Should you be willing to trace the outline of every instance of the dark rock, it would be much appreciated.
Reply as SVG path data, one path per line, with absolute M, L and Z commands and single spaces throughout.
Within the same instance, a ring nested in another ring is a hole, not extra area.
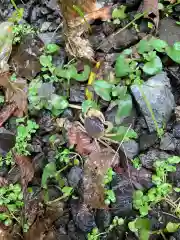
M 41 68 L 40 61 L 39 63 L 39 58 L 42 53 L 42 49 L 43 45 L 42 41 L 36 36 L 32 34 L 28 34 L 30 35 L 26 35 L 25 37 L 18 48 L 16 53 L 12 56 L 12 65 L 16 74 L 20 76 L 29 80 L 31 80 L 40 72 Z
M 42 15 L 41 8 L 39 6 L 35 6 L 32 10 L 31 12 L 30 19 L 30 23 L 33 23 L 37 21 L 37 19 L 41 17 Z
M 0 155 L 5 156 L 15 145 L 16 141 L 16 137 L 13 133 L 8 130 L 7 130 L 3 127 L 1 127 L 0 130 Z
M 151 106 L 153 112 L 157 123 L 159 128 L 162 128 L 164 124 L 166 124 L 170 118 L 173 110 L 175 108 L 175 104 L 174 97 L 171 91 L 171 88 L 169 80 L 166 73 L 162 72 L 152 77 L 141 86 L 141 88 L 147 100 Z M 150 112 L 141 94 L 137 85 L 132 85 L 131 88 L 132 93 L 140 108 L 140 110 L 146 120 L 150 133 L 156 131 L 156 128 Z
M 159 29 L 159 38 L 167 42 L 168 44 L 172 45 L 176 42 L 178 42 L 180 38 L 180 34 L 179 27 L 176 23 L 176 21 L 170 18 L 163 18 L 165 19 L 161 19 Z
M 78 187 L 78 185 L 80 181 L 82 178 L 82 169 L 79 167 L 76 166 L 72 167 L 68 174 L 68 177 L 67 175 L 69 185 L 74 188 L 77 187 Z
M 58 25 L 54 20 L 51 25 L 49 27 L 49 31 L 52 32 L 53 30 L 53 32 L 58 29 Z
M 168 133 L 165 133 L 163 137 L 161 138 L 160 147 L 161 150 L 171 151 L 175 151 L 177 142 L 175 138 L 173 138 L 172 134 Z
M 145 189 L 151 188 L 153 184 L 152 183 L 152 172 L 142 167 L 138 170 L 132 166 L 130 164 L 129 167 L 129 171 L 130 172 L 126 171 L 126 174 L 129 179 L 129 174 L 131 177 L 132 183 L 135 188 L 138 189 L 142 190 Z
M 105 209 L 98 209 L 96 213 L 96 223 L 99 230 L 100 228 L 100 231 L 104 231 L 107 227 L 108 228 L 111 223 L 111 219 L 112 220 L 110 211 L 109 211 Z
M 134 140 L 130 140 L 123 142 L 123 143 L 121 147 L 121 150 L 124 151 L 127 157 L 127 158 L 132 159 L 139 154 L 139 144 Z
M 38 121 L 38 123 L 40 127 L 40 133 L 42 134 L 44 133 L 53 131 L 55 128 L 55 123 L 50 113 L 46 111 L 41 111 L 40 114 Z
M 83 233 L 79 231 L 77 231 L 77 229 L 72 219 L 70 222 L 69 220 L 68 227 L 68 236 L 69 236 L 71 240 L 85 240 L 87 239 Z
M 45 21 L 47 22 L 43 22 L 41 27 L 40 28 L 40 32 L 44 32 L 48 31 L 52 23 L 53 22 L 49 22 Z
M 5 177 L 7 175 L 8 171 L 8 166 L 5 165 L 7 164 L 2 164 L 2 166 L 0 166 L 0 177 Z
M 179 155 L 180 155 L 180 141 L 178 140 L 177 139 L 176 150 L 176 154 Z
M 66 118 L 71 121 L 74 119 L 73 112 L 71 108 L 66 108 L 68 109 L 65 109 L 61 116 L 62 118 Z
M 174 233 L 172 233 L 172 236 L 168 239 L 171 240 L 179 240 L 180 238 L 180 229 L 178 230 Z
M 56 67 L 64 65 L 67 55 L 65 51 L 61 48 L 60 48 L 59 52 L 54 55 L 53 58 L 53 63 Z
M 51 10 L 56 11 L 54 10 L 59 9 L 58 3 L 57 0 L 41 0 L 42 4 L 45 4 L 47 7 L 48 8 Z
M 116 202 L 112 204 L 112 214 L 115 216 L 125 217 L 134 215 L 134 213 L 132 205 L 133 187 L 132 187 L 130 179 L 127 178 L 121 175 L 116 175 L 116 176 L 112 182 L 111 184 L 112 188 L 115 193 L 116 197 Z
M 40 10 L 43 15 L 46 15 L 50 13 L 50 10 L 49 9 L 45 7 L 41 7 Z
M 57 188 L 52 186 L 53 185 L 49 186 L 47 190 L 49 199 L 49 201 L 52 201 L 56 199 L 62 195 L 61 191 Z
M 140 151 L 142 151 L 147 150 L 147 149 L 155 144 L 158 138 L 156 133 L 151 133 L 153 134 L 145 134 L 141 135 L 139 139 Z
M 97 33 L 96 35 L 91 35 L 89 38 L 89 40 L 93 48 L 95 49 L 99 46 L 100 42 L 103 42 L 101 41 L 105 40 L 105 34 L 104 36 L 103 32 L 99 32 L 101 33 Z
M 180 123 L 178 123 L 174 125 L 173 130 L 173 136 L 176 138 L 180 139 Z
M 150 150 L 144 154 L 139 155 L 139 158 L 143 166 L 148 169 L 153 169 L 153 165 L 156 160 L 163 160 L 167 159 L 170 155 L 163 151 L 160 151 L 156 149 L 151 149 L 153 150 Z
M 85 87 L 83 85 L 75 84 L 71 86 L 70 91 L 70 96 L 69 100 L 70 102 L 81 103 L 84 101 L 85 101 Z
M 137 32 L 135 30 L 131 29 L 125 29 L 124 31 L 118 32 L 116 34 L 116 32 L 111 35 L 103 41 L 101 42 L 99 47 L 97 48 L 99 49 L 106 53 L 110 52 L 110 50 L 117 50 L 119 51 L 137 42 L 138 40 Z
M 106 36 L 108 36 L 114 32 L 115 28 L 115 24 L 112 23 L 114 22 L 103 22 L 103 31 Z
M 89 232 L 96 226 L 94 216 L 87 207 L 88 206 L 84 204 L 80 204 L 77 200 L 75 201 L 76 200 L 72 201 L 71 206 L 72 213 L 73 219 L 76 225 L 81 231 L 85 232 Z
M 168 75 L 169 75 L 172 80 L 171 83 L 172 81 L 172 85 L 176 86 L 175 87 L 179 85 L 180 83 L 180 66 L 171 66 L 167 68 Z
M 38 154 L 34 157 L 32 161 L 33 163 L 36 175 L 38 174 L 42 174 L 44 168 L 47 162 L 47 158 L 46 160 L 44 153 L 40 153 Z
M 53 43 L 62 45 L 63 43 L 64 45 L 64 40 L 62 35 L 61 32 L 55 32 L 57 33 L 51 32 L 47 32 L 45 33 L 39 33 L 38 36 L 43 42 L 45 44 Z
M 177 164 L 176 167 L 176 172 L 169 173 L 169 178 L 171 182 L 173 182 L 177 187 L 179 185 L 180 179 L 180 164 Z
M 125 4 L 128 8 L 133 9 L 137 8 L 139 6 L 141 2 L 141 0 L 125 0 Z
M 54 93 L 55 89 L 55 86 L 54 88 L 53 83 L 49 82 L 45 83 L 42 83 L 40 87 L 38 89 L 38 96 L 43 99 L 48 101 L 49 100 L 51 99 L 51 95 Z

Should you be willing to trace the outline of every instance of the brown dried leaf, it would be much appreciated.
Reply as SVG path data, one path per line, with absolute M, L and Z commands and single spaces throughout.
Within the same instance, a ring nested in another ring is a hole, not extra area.
M 4 106 L 3 107 L 0 112 L 0 127 L 2 127 L 2 126 L 11 116 L 15 111 L 17 108 L 17 107 L 16 103 L 12 102 Z
M 158 0 L 144 0 L 140 6 L 139 9 L 140 12 L 145 13 L 143 12 L 147 13 L 147 18 L 151 19 L 155 24 L 157 30 L 159 23 L 159 13 L 158 4 Z
M 18 108 L 14 115 L 18 117 L 22 117 L 23 115 L 27 113 L 27 83 L 25 79 L 19 78 L 13 82 L 11 82 L 11 88 L 7 88 L 5 93 L 6 101 L 11 102 L 15 102 Z
M 95 151 L 96 152 L 99 150 L 94 140 L 93 142 L 91 138 L 84 132 L 80 129 L 76 123 L 73 123 L 71 129 L 70 127 L 67 131 L 68 140 L 70 145 L 76 145 L 76 150 L 79 154 L 84 155 L 88 155 L 93 152 Z
M 34 175 L 34 168 L 33 166 L 30 158 L 26 156 L 20 156 L 16 155 L 15 158 L 16 164 L 20 167 L 21 175 L 21 180 L 24 191 L 25 189 L 30 181 L 31 181 Z
M 84 169 L 83 186 L 84 184 L 84 202 L 89 205 L 93 208 L 105 208 L 107 207 L 104 202 L 104 189 L 103 184 L 104 176 L 107 172 L 109 167 L 116 165 L 118 161 L 119 157 L 119 155 L 112 152 L 110 148 L 109 150 L 108 148 L 106 149 L 101 150 L 101 152 L 92 152 L 89 156 L 88 160 L 85 162 Z
M 8 184 L 7 178 L 6 180 L 4 177 L 0 177 L 0 187 L 2 187 Z
M 0 74 L 0 84 L 5 90 L 5 97 L 7 102 L 15 102 L 18 109 L 15 113 L 15 116 L 20 117 L 27 113 L 27 83 L 25 79 L 19 78 L 13 82 L 10 81 L 10 75 L 8 72 L 4 72 L 6 73 Z

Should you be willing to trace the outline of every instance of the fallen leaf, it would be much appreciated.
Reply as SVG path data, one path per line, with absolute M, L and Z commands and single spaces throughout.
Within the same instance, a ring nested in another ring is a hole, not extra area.
M 17 108 L 17 107 L 16 103 L 12 102 L 12 103 L 7 104 L 4 106 L 3 107 L 0 112 L 0 127 L 8 120 Z
M 68 140 L 70 145 L 76 145 L 76 150 L 79 154 L 83 155 L 87 155 L 93 152 L 95 152 L 99 151 L 99 149 L 97 145 L 93 139 L 91 138 L 84 132 L 79 128 L 78 124 L 74 123 L 73 123 L 71 128 L 68 128 L 67 132 Z
M 158 29 L 159 21 L 159 13 L 158 4 L 158 0 L 144 0 L 141 4 L 138 10 L 138 11 L 143 13 L 147 13 L 147 17 L 146 15 L 144 16 L 152 20 L 154 23 L 156 27 L 156 29 Z
M 11 84 L 11 88 L 7 88 L 5 94 L 6 101 L 11 102 L 15 102 L 17 106 L 18 109 L 15 111 L 14 115 L 18 117 L 22 117 L 23 115 L 27 113 L 27 84 L 26 80 L 21 78 L 17 78 L 15 81 L 10 83 Z
M 111 151 L 113 150 L 106 148 L 108 149 L 104 149 L 99 152 L 92 152 L 89 156 L 87 160 L 84 165 L 84 175 L 83 179 L 84 193 L 84 202 L 89 205 L 93 208 L 108 208 L 105 204 L 104 193 L 105 190 L 103 184 L 104 176 L 107 172 L 109 168 L 114 166 L 118 163 L 119 157 L 119 155 Z
M 0 177 L 0 187 L 2 187 L 8 184 L 7 178 L 6 180 L 4 177 Z
M 27 83 L 25 79 L 19 78 L 17 78 L 14 82 L 10 81 L 10 74 L 7 72 L 0 74 L 0 85 L 4 88 L 5 94 L 5 98 L 7 102 L 14 102 L 16 105 L 17 110 L 14 114 L 15 116 L 20 117 L 27 113 Z
M 28 184 L 32 179 L 34 175 L 34 168 L 30 158 L 26 156 L 23 156 L 15 155 L 15 160 L 16 164 L 20 167 L 21 175 L 21 180 L 23 188 L 23 190 L 25 190 Z

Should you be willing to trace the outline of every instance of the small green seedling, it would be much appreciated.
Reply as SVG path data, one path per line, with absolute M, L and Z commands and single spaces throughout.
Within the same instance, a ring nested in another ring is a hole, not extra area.
M 140 170 L 142 166 L 142 165 L 139 158 L 137 157 L 131 160 L 133 164 L 134 168 L 137 168 L 135 169 Z
M 11 225 L 14 218 L 16 220 L 17 218 L 15 217 L 18 212 L 20 211 L 24 204 L 22 200 L 23 200 L 23 194 L 20 185 L 16 184 L 15 185 L 11 184 L 7 186 L 5 186 L 0 188 L 0 206 L 3 206 L 4 211 L 0 213 L 0 222 L 1 222 L 7 226 Z
M 30 155 L 29 151 L 27 149 L 29 142 L 31 139 L 31 135 L 35 133 L 39 127 L 39 126 L 35 121 L 29 120 L 25 123 L 25 119 L 23 118 L 19 119 L 17 119 L 17 123 L 19 124 L 17 129 L 16 142 L 14 149 L 16 153 L 16 154 L 25 156 Z
M 14 160 L 12 154 L 12 153 L 10 150 L 6 155 L 5 157 L 0 156 L 0 166 L 2 166 L 5 161 L 5 164 L 9 166 L 9 165 L 13 165 L 14 164 Z

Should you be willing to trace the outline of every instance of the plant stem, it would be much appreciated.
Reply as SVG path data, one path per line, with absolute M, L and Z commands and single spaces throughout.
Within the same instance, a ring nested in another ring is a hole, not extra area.
M 11 0 L 12 5 L 13 5 L 17 12 L 19 12 L 19 10 L 14 0 Z
M 47 205 L 52 205 L 50 204 L 57 203 L 59 201 L 60 201 L 65 198 L 67 197 L 69 197 L 63 194 L 62 196 L 54 200 L 46 202 Z
M 81 106 L 73 104 L 69 104 L 69 107 L 72 108 L 81 110 L 83 108 Z

